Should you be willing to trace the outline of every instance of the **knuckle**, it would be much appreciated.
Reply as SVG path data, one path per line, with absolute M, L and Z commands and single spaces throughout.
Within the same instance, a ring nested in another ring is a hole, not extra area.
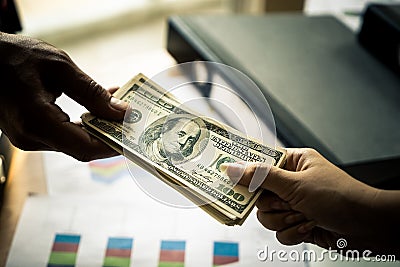
M 63 63 L 67 62 L 71 62 L 71 60 L 68 54 L 63 50 L 53 46 L 45 42 L 41 41 L 34 45 L 32 49 L 35 54 L 40 58 L 55 62 Z
M 62 59 L 70 61 L 71 59 L 68 53 L 65 51 L 61 49 L 56 48 L 56 52 L 59 56 Z
M 88 89 L 87 89 L 90 94 L 90 96 L 94 98 L 95 99 L 100 97 L 101 98 L 106 98 L 108 93 L 105 89 L 93 80 L 90 79 L 88 85 Z
M 313 148 L 304 148 L 303 150 L 303 154 L 305 154 L 307 156 L 315 156 L 319 155 L 319 152 Z
M 245 170 L 245 175 L 251 177 L 252 177 L 259 167 L 261 165 L 258 163 L 252 163 L 254 164 L 249 164 L 247 168 Z
M 57 59 L 61 61 L 70 61 L 70 58 L 68 54 L 63 50 L 53 46 L 49 45 L 47 45 L 46 50 L 51 54 L 54 59 Z
M 106 90 L 101 86 L 89 77 L 85 76 L 82 72 L 82 76 L 80 79 L 85 82 L 84 83 L 85 85 L 82 89 L 81 95 L 80 93 L 79 95 L 80 101 L 85 105 L 90 105 L 93 109 L 93 107 L 97 107 L 99 104 L 103 104 L 106 99 L 108 99 L 108 91 Z M 99 110 L 89 110 L 95 113 Z
M 56 68 L 58 68 L 64 71 L 64 72 L 68 71 L 72 71 L 76 68 L 75 67 L 72 61 L 68 55 L 64 51 L 60 50 L 57 50 L 59 51 L 52 55 L 51 61 L 55 64 Z

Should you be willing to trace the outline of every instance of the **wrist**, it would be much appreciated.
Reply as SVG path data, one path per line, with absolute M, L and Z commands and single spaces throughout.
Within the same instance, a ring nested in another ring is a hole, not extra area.
M 354 228 L 353 230 L 356 235 L 362 238 L 374 240 L 377 238 L 373 236 L 378 232 L 375 231 L 371 232 L 371 227 L 375 229 L 377 226 L 375 213 L 377 209 L 377 199 L 380 193 L 379 189 L 375 188 L 357 181 L 357 185 L 349 192 L 351 196 L 350 207 L 352 215 L 352 219 L 350 221 Z
M 374 224 L 377 232 L 378 238 L 384 242 L 383 246 L 384 245 L 391 247 L 395 246 L 396 248 L 400 248 L 400 242 L 399 238 L 400 234 L 400 191 L 390 190 L 378 190 L 375 199 L 373 204 L 372 202 L 372 209 L 371 213 L 374 217 Z

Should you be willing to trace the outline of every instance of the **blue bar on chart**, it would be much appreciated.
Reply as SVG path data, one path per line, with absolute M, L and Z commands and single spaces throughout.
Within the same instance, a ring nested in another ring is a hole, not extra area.
M 213 266 L 220 266 L 232 263 L 240 261 L 239 260 L 239 244 L 236 242 L 214 242 L 214 245 Z
M 133 244 L 133 238 L 117 237 L 110 237 L 108 240 L 103 266 L 104 267 L 129 267 L 130 265 L 131 256 Z
M 47 266 L 50 267 L 74 267 L 76 262 L 77 252 L 79 247 L 80 239 L 80 235 L 62 234 L 56 234 L 55 237 L 52 248 L 49 258 Z
M 184 267 L 185 251 L 186 241 L 178 241 L 162 240 L 161 243 L 160 255 L 158 267 Z

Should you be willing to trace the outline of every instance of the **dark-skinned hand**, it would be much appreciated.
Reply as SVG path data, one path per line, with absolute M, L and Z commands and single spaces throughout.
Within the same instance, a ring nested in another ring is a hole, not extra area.
M 81 70 L 77 66 L 65 52 L 39 40 L 11 34 L 0 33 L 0 113 L 0 127 L 14 145 L 23 150 L 50 150 L 63 152 L 81 161 L 87 161 L 116 155 L 116 153 L 103 143 L 86 132 L 79 123 L 72 123 L 69 117 L 55 102 L 63 93 L 85 107 L 93 114 L 111 120 L 122 120 L 127 106 L 126 104 L 112 97 L 111 93 L 95 82 Z

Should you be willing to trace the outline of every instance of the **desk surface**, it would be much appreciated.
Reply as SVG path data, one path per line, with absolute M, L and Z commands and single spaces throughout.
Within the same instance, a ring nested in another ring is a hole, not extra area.
M 0 266 L 5 266 L 7 257 L 20 215 L 24 205 L 25 200 L 29 194 L 46 194 L 46 185 L 43 167 L 42 153 L 38 152 L 26 152 L 16 149 L 15 149 L 13 161 L 11 163 L 9 175 L 9 179 L 7 182 L 3 205 L 0 211 Z
M 0 266 L 4 266 L 6 262 L 6 257 L 8 253 L 25 200 L 30 193 L 46 194 L 46 188 L 43 164 L 43 155 L 40 153 L 33 153 L 17 151 L 11 170 L 11 179 L 9 180 L 5 202 L 0 217 Z M 239 240 L 250 240 L 254 243 L 265 242 L 273 249 L 285 249 L 276 243 L 273 232 L 267 231 L 257 223 L 255 214 L 251 215 L 248 220 L 252 223 L 252 232 L 248 225 L 236 230 L 242 230 L 236 232 L 234 228 L 223 229 L 218 225 L 210 225 L 208 221 L 212 220 L 200 210 L 185 210 L 178 216 L 178 220 L 183 219 L 187 221 L 192 221 L 195 216 L 198 220 L 199 226 L 204 227 L 204 232 L 200 231 L 201 236 L 207 235 L 206 229 L 214 234 L 219 234 L 217 238 L 227 238 L 227 236 L 233 236 Z M 376 266 L 397 266 L 399 263 L 379 263 L 376 265 L 372 262 L 346 262 L 334 261 L 328 260 L 321 262 L 313 262 L 309 265 L 315 267 L 346 266 Z M 147 220 L 146 216 L 136 217 L 136 213 L 133 213 L 130 222 L 143 220 L 138 224 L 134 224 L 133 228 L 143 226 L 142 230 L 145 232 L 150 229 L 152 233 L 157 231 L 165 237 L 165 230 L 154 226 L 158 221 Z M 105 206 L 97 209 L 101 202 L 97 200 L 91 202 L 91 206 L 87 206 L 85 211 L 89 211 L 93 209 L 96 216 L 102 215 L 104 219 L 110 217 L 110 213 L 115 210 L 115 206 Z M 54 201 L 54 206 L 60 205 L 70 211 L 69 206 L 71 198 L 65 197 L 51 199 L 52 204 Z M 163 206 L 155 213 L 160 212 L 165 219 L 169 212 L 167 207 Z M 25 221 L 25 227 L 28 222 L 29 229 L 37 229 L 37 222 Z M 145 205 L 145 209 L 139 212 L 143 214 L 147 211 L 154 214 L 154 209 Z M 126 219 L 126 214 L 121 214 L 113 219 L 117 220 Z M 318 253 L 322 250 L 312 245 L 309 249 L 314 250 Z M 291 266 L 304 266 L 299 263 L 287 263 Z M 143 202 L 152 202 L 157 205 L 157 202 L 152 201 L 144 197 Z M 170 228 L 176 231 L 175 224 L 170 223 Z M 85 204 L 79 203 L 79 207 L 85 208 Z M 129 204 L 129 211 L 135 205 Z M 48 209 L 47 205 L 43 205 L 42 209 Z M 163 225 L 168 224 L 168 220 L 164 220 Z M 145 248 L 146 251 L 153 248 L 151 246 Z M 227 234 L 227 231 L 234 231 L 235 233 Z M 142 251 L 134 255 L 139 255 L 144 252 L 142 248 Z M 88 216 L 96 220 L 99 218 L 92 216 Z M 146 240 L 145 236 L 137 240 Z M 190 231 L 193 232 L 190 228 L 182 232 Z M 140 203 L 139 206 L 143 203 L 137 201 L 133 203 Z M 100 213 L 101 210 L 105 210 L 104 214 Z M 255 258 L 256 254 L 249 254 Z M 246 226 L 248 231 L 243 231 Z M 265 261 L 260 263 L 265 266 Z M 180 224 L 181 227 L 188 224 Z M 38 229 L 39 235 L 42 229 Z M 287 249 L 295 249 L 292 246 Z M 203 254 L 201 258 L 207 258 Z M 136 249 L 140 249 L 140 244 Z M 194 257 L 188 257 L 189 260 Z M 255 251 L 253 247 L 251 251 Z

